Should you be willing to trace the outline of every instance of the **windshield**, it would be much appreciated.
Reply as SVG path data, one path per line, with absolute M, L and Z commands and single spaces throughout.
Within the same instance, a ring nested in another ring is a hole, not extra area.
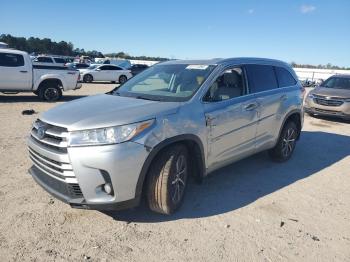
M 330 78 L 321 84 L 322 87 L 338 89 L 346 89 L 350 90 L 350 78 L 336 77 L 332 77 Z
M 115 95 L 128 96 L 144 99 L 164 101 L 186 101 L 191 98 L 210 74 L 215 67 L 215 65 L 203 65 L 181 64 L 174 64 L 164 65 L 160 64 L 149 68 L 129 80 L 111 93 Z

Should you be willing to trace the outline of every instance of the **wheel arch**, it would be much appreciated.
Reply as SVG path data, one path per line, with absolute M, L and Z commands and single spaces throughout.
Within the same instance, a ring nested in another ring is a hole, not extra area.
M 34 86 L 33 91 L 39 90 L 40 87 L 45 83 L 52 81 L 58 83 L 63 91 L 65 86 L 65 80 L 58 76 L 54 75 L 46 75 L 41 77 L 36 81 Z
M 164 150 L 176 144 L 180 143 L 185 145 L 189 151 L 189 154 L 191 158 L 191 163 L 195 163 L 191 167 L 191 173 L 199 183 L 203 178 L 205 170 L 205 159 L 204 148 L 200 138 L 198 136 L 191 134 L 184 134 L 180 135 L 166 139 L 158 144 L 152 148 L 150 153 L 146 159 L 141 170 L 137 184 L 136 189 L 136 197 L 140 198 L 142 194 L 149 170 L 153 162 L 160 153 Z
M 302 111 L 298 110 L 292 110 L 292 111 L 288 113 L 284 119 L 279 131 L 278 136 L 279 138 L 285 124 L 289 121 L 293 121 L 297 126 L 299 133 L 298 131 L 298 135 L 297 140 L 299 140 L 302 127 Z
M 37 90 L 38 90 L 42 87 L 49 83 L 54 83 L 62 89 L 63 89 L 63 81 L 62 83 L 61 79 L 55 78 L 45 78 L 47 79 L 43 79 L 38 85 Z

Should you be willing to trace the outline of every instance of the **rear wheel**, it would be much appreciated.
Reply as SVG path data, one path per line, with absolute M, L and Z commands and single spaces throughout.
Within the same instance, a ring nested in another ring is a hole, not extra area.
M 92 75 L 88 74 L 86 75 L 84 75 L 83 80 L 83 82 L 87 83 L 91 83 L 93 80 L 93 79 Z
M 288 121 L 285 125 L 282 130 L 276 146 L 269 151 L 269 153 L 272 159 L 279 162 L 283 162 L 288 160 L 292 155 L 296 145 L 296 141 L 299 134 L 297 133 L 299 133 L 298 129 L 296 125 L 293 121 Z
M 147 197 L 149 208 L 153 211 L 164 214 L 172 214 L 181 206 L 184 196 L 187 183 L 189 169 L 188 152 L 186 147 L 180 144 L 179 144 L 164 150 L 152 164 L 148 175 L 147 188 Z
M 127 77 L 123 75 L 119 77 L 119 84 L 122 84 L 126 82 L 127 81 Z
M 38 96 L 43 100 L 47 101 L 52 102 L 59 100 L 62 96 L 62 92 L 60 87 L 58 86 L 54 86 L 46 85 L 42 87 L 41 87 L 38 92 Z

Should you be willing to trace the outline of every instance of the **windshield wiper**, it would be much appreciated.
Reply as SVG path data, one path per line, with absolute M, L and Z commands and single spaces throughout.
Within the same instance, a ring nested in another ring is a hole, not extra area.
M 147 100 L 154 101 L 161 101 L 161 99 L 159 98 L 152 98 L 141 96 L 137 96 L 134 98 L 139 99 Z

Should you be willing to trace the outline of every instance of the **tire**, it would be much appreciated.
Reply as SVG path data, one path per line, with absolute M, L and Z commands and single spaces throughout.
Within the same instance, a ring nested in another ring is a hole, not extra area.
M 45 101 L 51 102 L 58 101 L 62 96 L 62 91 L 60 87 L 61 86 L 55 86 L 45 85 L 39 89 L 38 94 L 39 98 Z
M 83 82 L 87 83 L 91 83 L 93 80 L 93 76 L 89 74 L 85 75 L 84 74 L 83 81 Z
M 270 150 L 269 151 L 270 157 L 275 161 L 280 162 L 284 162 L 290 159 L 294 151 L 296 145 L 296 141 L 299 134 L 299 131 L 296 125 L 293 121 L 288 121 L 284 126 L 282 130 L 276 146 Z
M 123 84 L 127 81 L 127 77 L 123 75 L 119 77 L 119 84 Z
M 166 149 L 155 159 L 150 168 L 147 181 L 147 200 L 150 209 L 155 212 L 168 215 L 174 213 L 181 205 L 183 201 L 190 169 L 189 164 L 189 160 L 187 148 L 180 144 L 178 144 Z

